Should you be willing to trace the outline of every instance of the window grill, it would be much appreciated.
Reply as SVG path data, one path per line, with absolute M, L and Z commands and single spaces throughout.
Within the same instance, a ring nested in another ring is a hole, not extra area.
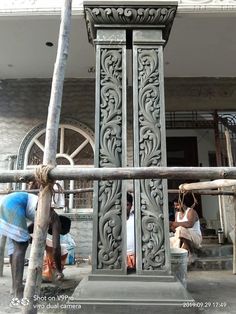
M 58 132 L 58 140 L 56 160 L 58 168 L 68 165 L 79 167 L 84 166 L 89 167 L 93 167 L 94 161 L 93 140 L 86 132 L 72 125 L 60 124 Z M 25 156 L 25 168 L 31 168 L 37 165 L 42 164 L 43 158 L 45 135 L 46 130 L 44 129 L 37 133 L 33 138 L 29 144 Z M 93 204 L 93 194 L 88 192 L 74 194 L 65 193 L 65 205 L 69 211 L 73 208 L 92 208 Z M 93 187 L 93 181 L 64 180 L 63 187 L 66 190 L 72 190 L 84 188 L 89 188 Z

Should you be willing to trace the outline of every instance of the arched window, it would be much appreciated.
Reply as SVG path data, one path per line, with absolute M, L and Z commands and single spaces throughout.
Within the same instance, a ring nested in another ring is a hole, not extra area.
M 87 167 L 94 167 L 94 139 L 93 132 L 87 127 L 81 123 L 70 120 L 59 125 L 58 134 L 58 141 L 56 158 L 57 166 L 62 167 L 69 165 L 76 167 L 86 166 Z M 46 129 L 44 125 L 39 125 L 28 133 L 21 145 L 18 157 L 18 169 L 28 169 L 36 167 L 36 165 L 42 164 L 43 158 Z M 92 193 L 85 192 L 85 193 L 66 195 L 66 204 L 69 210 L 76 208 L 92 208 Z M 92 187 L 94 182 L 87 180 L 80 181 L 71 180 L 64 180 L 64 190 L 71 189 L 69 190 Z

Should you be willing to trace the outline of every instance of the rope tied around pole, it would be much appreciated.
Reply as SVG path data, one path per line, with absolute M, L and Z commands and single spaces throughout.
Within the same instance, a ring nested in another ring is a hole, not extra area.
M 191 194 L 193 199 L 193 204 L 189 207 L 194 208 L 198 203 L 198 202 L 193 192 L 191 191 L 187 191 L 182 187 L 179 189 L 178 202 L 180 205 L 182 209 L 184 205 L 184 200 L 186 195 L 189 194 L 187 195 Z
M 35 173 L 35 181 L 42 191 L 42 193 L 44 193 L 49 190 L 50 190 L 51 193 L 54 199 L 55 192 L 53 187 L 55 182 L 54 181 L 53 179 L 50 179 L 48 175 L 50 171 L 54 168 L 54 166 L 48 165 L 40 165 L 36 168 Z
M 35 179 L 38 184 L 44 188 L 48 186 L 49 185 L 54 185 L 54 180 L 49 178 L 48 174 L 54 167 L 55 166 L 47 165 L 40 165 L 36 168 L 35 175 Z
M 41 186 L 43 189 L 42 193 L 46 193 L 44 192 L 50 190 L 52 197 L 54 203 L 56 203 L 55 198 L 56 192 L 54 188 L 55 184 L 57 188 L 57 193 L 64 193 L 64 191 L 60 184 L 56 182 L 52 179 L 50 179 L 49 175 L 48 175 L 51 170 L 54 169 L 54 166 L 50 165 L 40 165 L 36 168 L 35 175 L 35 182 L 37 183 L 41 191 Z

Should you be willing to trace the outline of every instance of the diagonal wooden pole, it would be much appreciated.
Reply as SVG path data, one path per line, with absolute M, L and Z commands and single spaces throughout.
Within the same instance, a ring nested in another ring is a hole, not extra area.
M 182 184 L 179 186 L 179 190 L 186 191 L 198 190 L 203 189 L 213 189 L 225 187 L 229 187 L 236 186 L 236 180 L 234 179 L 217 179 L 219 180 L 208 181 L 192 183 L 186 183 Z
M 233 244 L 233 274 L 236 275 L 236 196 L 233 197 L 234 207 L 234 225 L 233 240 L 232 238 Z M 236 190 L 234 187 L 234 191 L 236 192 Z
M 234 211 L 234 215 L 233 232 L 233 274 L 236 275 L 236 198 L 235 194 L 233 198 Z M 233 156 L 229 130 L 227 128 L 225 131 L 226 143 L 228 162 L 229 166 L 232 167 L 234 166 Z M 233 191 L 235 192 L 236 190 L 235 186 L 234 185 Z
M 54 167 L 56 164 L 56 157 L 57 145 L 58 129 L 60 117 L 65 71 L 66 61 L 68 56 L 69 38 L 71 23 L 71 12 L 72 0 L 64 0 L 61 17 L 61 21 L 59 35 L 57 55 L 54 69 L 48 113 L 43 164 L 50 167 Z M 35 220 L 35 227 L 32 246 L 30 255 L 28 273 L 24 294 L 24 298 L 30 303 L 22 308 L 22 313 L 27 314 L 37 313 L 37 307 L 34 303 L 35 296 L 40 295 L 42 272 L 43 257 L 45 248 L 48 226 L 52 193 L 47 184 L 43 189 L 40 190 L 37 214 Z
M 6 237 L 2 235 L 1 237 L 0 235 L 0 277 L 4 276 L 3 275 L 4 261 L 4 252 L 6 241 Z

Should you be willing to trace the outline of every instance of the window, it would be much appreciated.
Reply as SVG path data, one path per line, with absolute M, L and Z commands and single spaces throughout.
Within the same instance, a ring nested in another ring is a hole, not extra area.
M 64 167 L 68 165 L 76 167 L 82 167 L 80 166 L 90 167 L 94 167 L 94 146 L 93 133 L 87 127 L 82 124 L 77 122 L 76 124 L 67 123 L 63 124 L 60 124 L 58 131 L 58 140 L 56 160 L 58 167 Z M 36 165 L 42 164 L 43 158 L 45 137 L 46 129 L 42 125 L 40 131 L 38 126 L 28 134 L 22 143 L 20 152 L 19 153 L 19 157 L 18 168 L 25 169 L 36 167 Z M 92 208 L 92 192 L 84 192 L 86 193 L 72 194 L 66 194 L 66 205 L 69 210 L 76 208 Z M 93 181 L 66 180 L 63 182 L 64 190 L 84 189 L 93 187 Z M 23 164 L 20 165 L 20 160 Z

